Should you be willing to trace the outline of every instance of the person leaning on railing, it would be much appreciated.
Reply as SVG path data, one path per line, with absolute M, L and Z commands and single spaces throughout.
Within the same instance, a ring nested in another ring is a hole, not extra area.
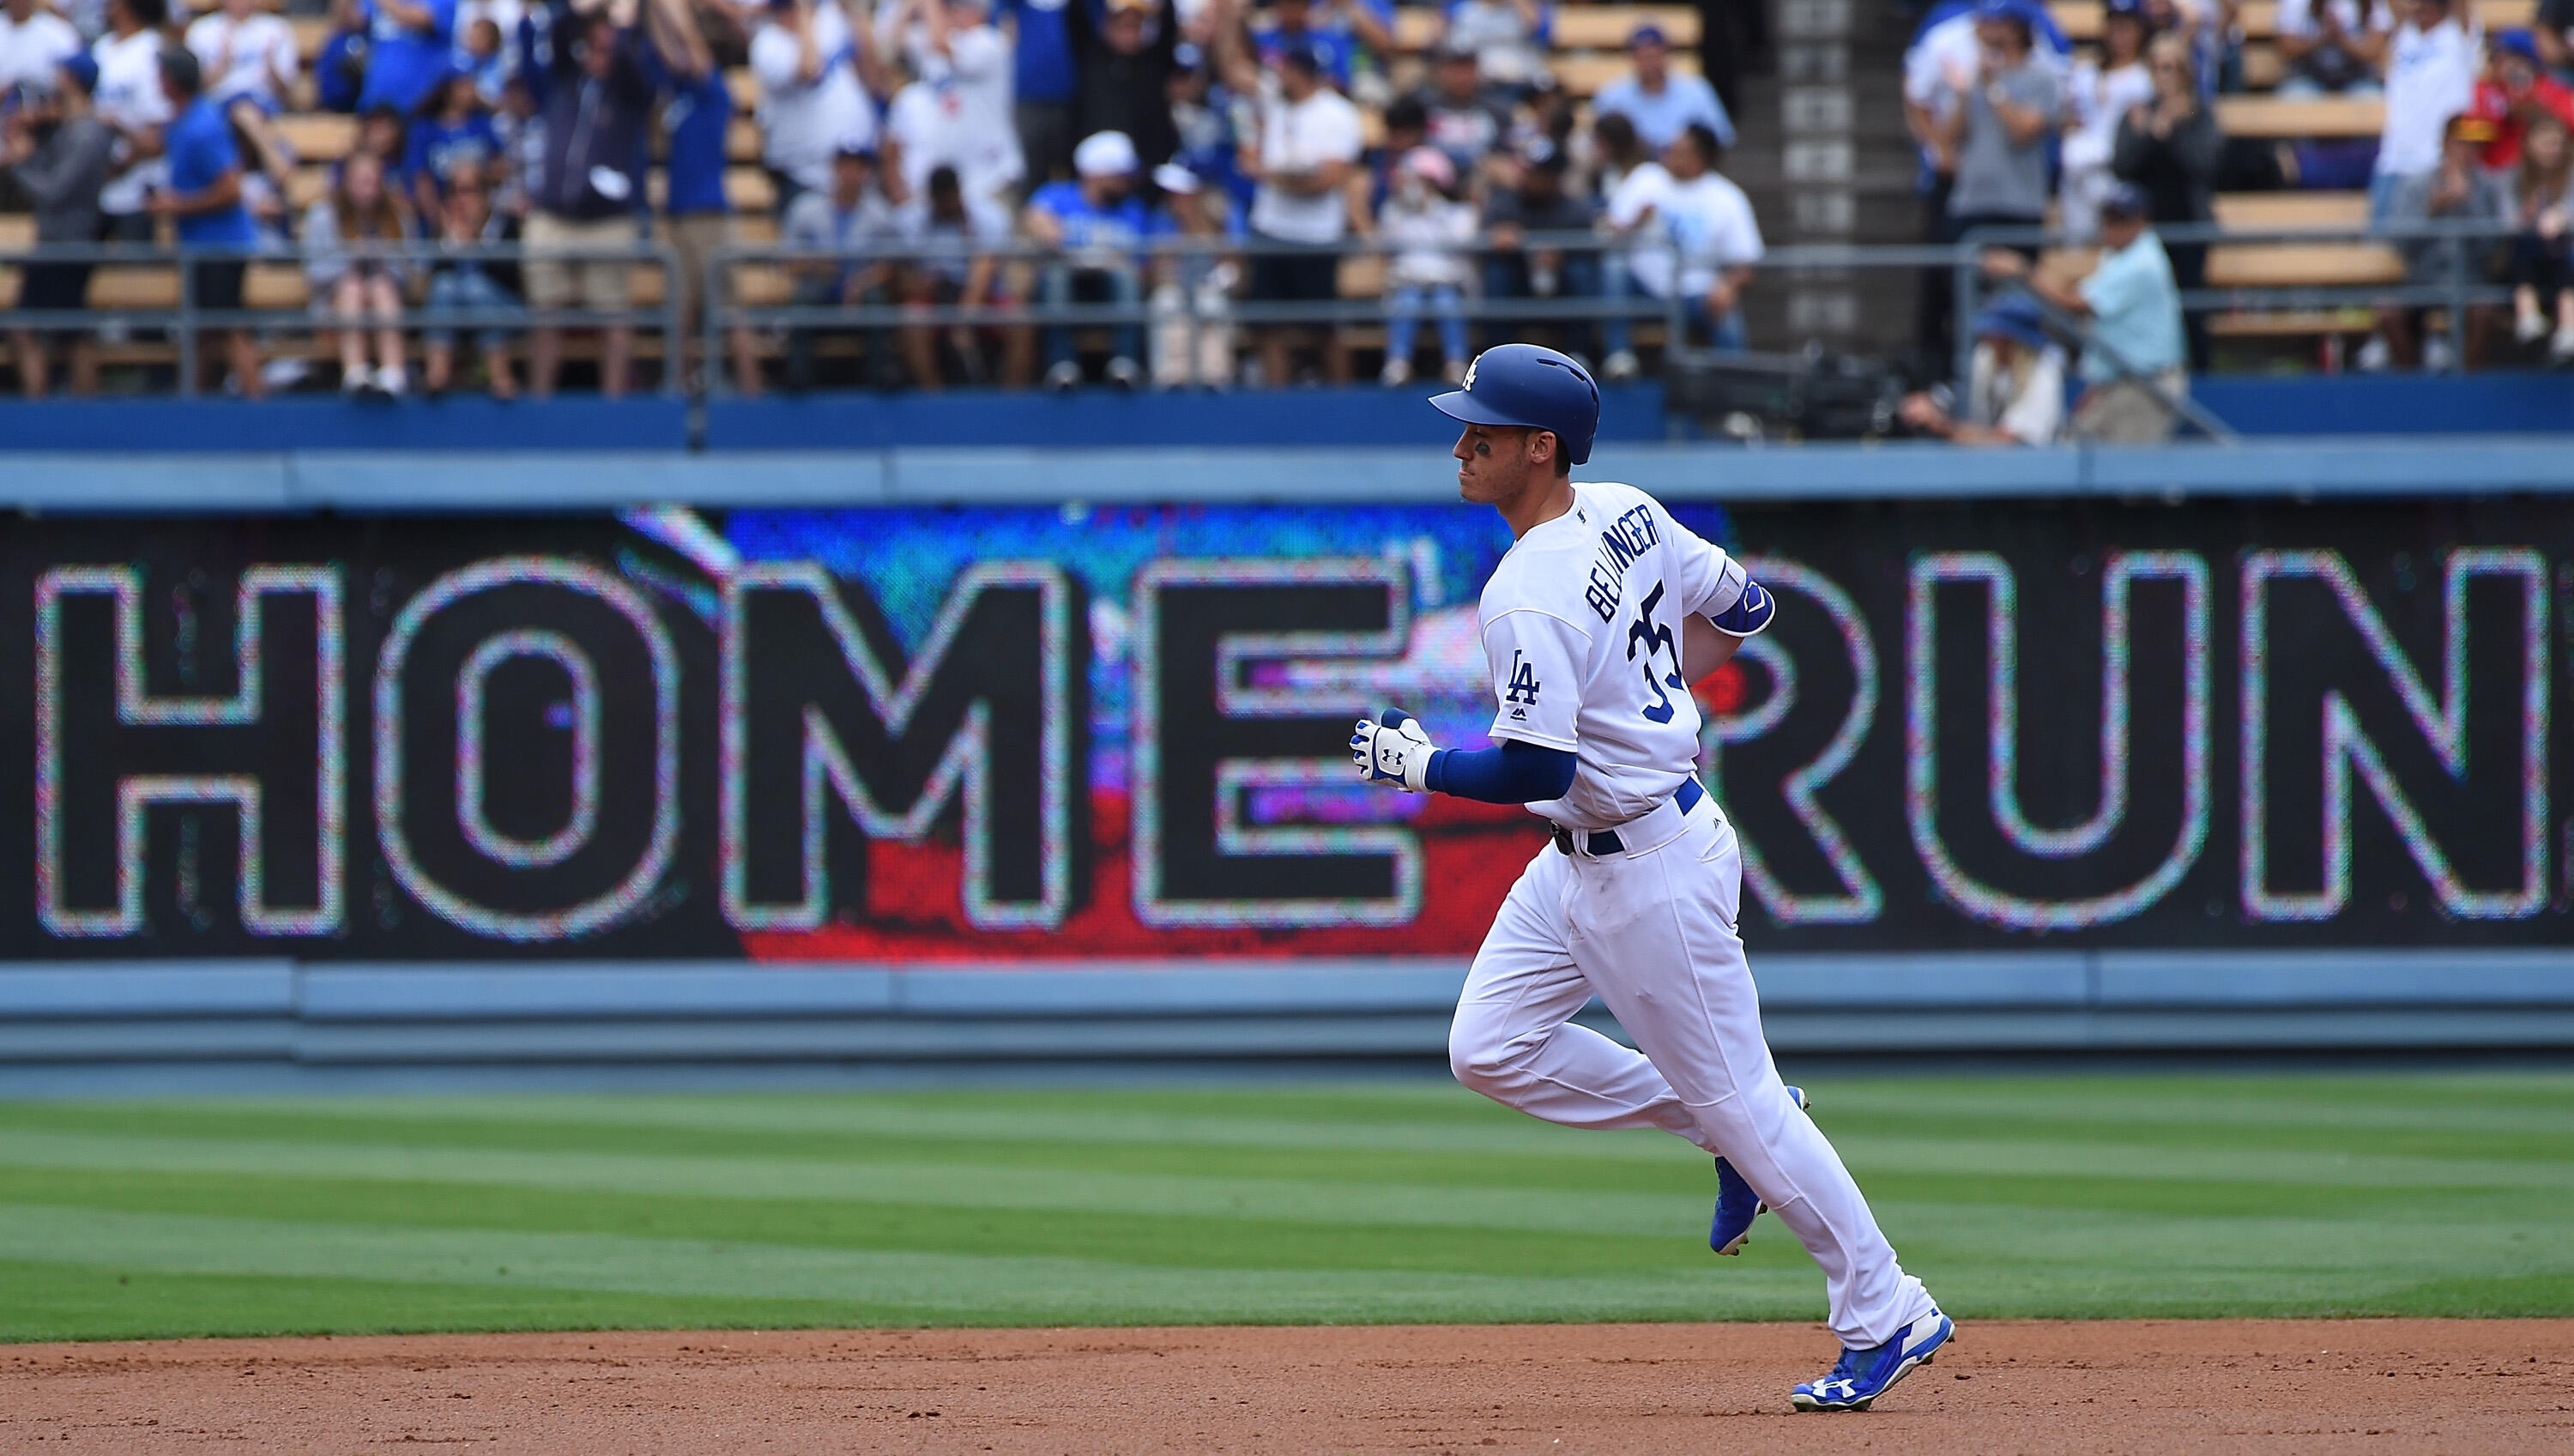
M 2075 440 L 2125 445 L 2169 440 L 2177 423 L 2171 402 L 2185 397 L 2188 385 L 2180 299 L 2171 262 L 2147 222 L 2149 201 L 2135 184 L 2119 184 L 2101 201 L 2100 254 L 2092 271 L 2074 286 L 2032 267 L 2022 255 L 2006 249 L 1988 249 L 1982 263 L 1987 276 L 1999 282 L 2016 282 L 2057 308 L 2090 322 L 2091 340 L 2078 367 L 2083 386 L 2068 430 Z
M 2037 305 L 2025 296 L 1998 298 L 1972 321 L 1973 346 L 1963 409 L 1951 410 L 1943 386 L 1940 393 L 1918 392 L 1903 399 L 1899 418 L 1913 431 L 1955 444 L 1974 446 L 2041 446 L 2055 443 L 2063 431 L 2065 387 L 2064 353 L 2047 337 Z
M 201 69 L 193 53 L 175 46 L 162 50 L 159 62 L 162 85 L 174 117 L 162 135 L 169 187 L 152 193 L 146 207 L 153 216 L 173 219 L 184 261 L 191 248 L 210 249 L 219 256 L 186 262 L 193 305 L 201 311 L 231 312 L 243 309 L 248 247 L 257 242 L 257 232 L 242 202 L 243 165 L 230 122 L 202 93 Z M 244 398 L 259 399 L 266 393 L 252 331 L 235 323 L 205 333 L 223 341 L 226 362 Z M 197 363 L 201 369 L 209 362 L 201 343 Z
M 101 221 L 99 198 L 109 173 L 115 134 L 92 113 L 91 96 L 99 70 L 88 56 L 75 52 L 59 65 L 51 91 L 11 114 L 0 137 L 0 163 L 33 205 L 37 245 L 88 245 L 97 238 Z M 17 311 L 22 314 L 63 313 L 83 309 L 93 265 L 87 260 L 30 262 L 22 268 Z M 50 365 L 47 336 L 27 327 L 11 331 L 22 393 L 31 400 L 47 394 Z M 69 343 L 71 393 L 94 396 L 98 384 L 95 348 L 87 334 L 74 334 Z

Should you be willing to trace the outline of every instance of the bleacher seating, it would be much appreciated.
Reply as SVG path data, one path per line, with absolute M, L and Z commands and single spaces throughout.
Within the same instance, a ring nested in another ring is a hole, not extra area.
M 2384 284 L 2402 278 L 2402 260 L 2386 246 L 2346 239 L 2366 221 L 2366 197 L 2346 192 L 2227 194 L 2217 201 L 2217 221 L 2241 231 L 2337 233 L 2343 238 L 2227 244 L 2210 249 L 2206 282 L 2216 288 Z M 2246 93 L 2216 99 L 2219 124 L 2230 137 L 2267 140 L 2374 137 L 2382 126 L 2382 104 L 2374 98 L 2282 98 L 2268 93 L 2283 69 L 2276 47 L 2277 0 L 2247 0 L 2240 12 Z M 1586 98 L 1629 69 L 1623 48 L 1640 24 L 1658 25 L 1680 49 L 1674 64 L 1694 71 L 1700 15 L 1690 4 L 1567 3 L 1555 8 L 1553 70 L 1568 94 Z M 725 75 L 739 111 L 727 138 L 726 194 L 738 212 L 736 238 L 754 244 L 774 239 L 774 186 L 759 164 L 758 84 L 744 67 Z M 326 194 L 331 167 L 355 145 L 358 119 L 313 111 L 309 68 L 296 99 L 305 108 L 280 118 L 277 126 L 301 160 L 288 199 L 299 211 Z M 102 268 L 93 299 L 102 308 L 156 309 L 176 306 L 177 278 L 167 267 Z M 2229 315 L 2210 322 L 2218 333 L 2241 337 L 2347 331 L 2364 309 Z M 1398 80 L 1419 75 L 1419 55 L 1435 41 L 1441 24 L 1438 6 L 1406 4 L 1396 14 Z M 307 303 L 300 269 L 265 265 L 252 269 L 248 299 L 253 306 L 300 313 Z M 2050 11 L 2068 35 L 2085 44 L 2097 41 L 2100 0 L 2053 0 Z M 1383 260 L 1356 256 L 1343 265 L 1340 290 L 1347 298 L 1375 298 L 1382 284 Z M 788 289 L 781 269 L 746 269 L 738 284 L 750 302 L 782 302 Z M 2537 0 L 2476 0 L 2487 30 L 2529 23 Z M 308 66 L 328 39 L 329 24 L 319 17 L 297 16 L 291 22 Z M 33 239 L 28 218 L 0 216 L 0 248 L 21 247 Z M 657 305 L 662 285 L 656 269 L 637 269 L 636 302 Z M 16 271 L 0 267 L 0 307 L 15 300 Z M 2063 255 L 2059 264 L 2079 264 L 2079 255 Z

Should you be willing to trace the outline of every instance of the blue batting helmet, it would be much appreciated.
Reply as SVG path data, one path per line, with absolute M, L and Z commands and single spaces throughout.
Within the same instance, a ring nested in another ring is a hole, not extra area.
M 1448 416 L 1469 424 L 1537 429 L 1557 434 L 1570 464 L 1588 463 L 1600 415 L 1599 387 L 1581 364 L 1564 354 L 1535 345 L 1512 343 L 1485 350 L 1468 369 L 1462 390 L 1435 396 L 1430 403 Z

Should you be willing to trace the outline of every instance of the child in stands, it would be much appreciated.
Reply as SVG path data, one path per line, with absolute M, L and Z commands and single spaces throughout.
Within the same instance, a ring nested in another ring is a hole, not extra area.
M 2513 291 L 2516 339 L 2528 345 L 2549 334 L 2551 314 L 2554 326 L 2548 361 L 2557 368 L 2574 366 L 2574 197 L 2569 197 L 2569 171 L 2574 171 L 2574 144 L 2565 125 L 2551 115 L 2533 119 L 2524 133 L 2514 192 L 2517 222 L 2521 230 L 2513 242 L 2509 278 Z
M 412 270 L 400 252 L 411 236 L 411 220 L 400 194 L 389 184 L 383 163 L 371 152 L 357 151 L 340 163 L 333 192 L 308 210 L 303 233 L 309 286 L 324 315 L 337 323 L 345 395 L 389 400 L 404 394 L 408 384 L 402 328 L 405 288 Z M 376 368 L 367 364 L 370 338 L 376 346 Z
M 1458 169 L 1445 153 L 1424 145 L 1403 156 L 1394 192 L 1378 217 L 1380 235 L 1393 253 L 1387 275 L 1387 349 L 1380 382 L 1389 387 L 1402 386 L 1412 379 L 1414 342 L 1424 314 L 1429 315 L 1438 332 L 1443 355 L 1443 377 L 1452 385 L 1463 379 L 1470 351 L 1462 298 L 1473 266 L 1468 251 L 1478 230 L 1475 208 L 1454 198 Z

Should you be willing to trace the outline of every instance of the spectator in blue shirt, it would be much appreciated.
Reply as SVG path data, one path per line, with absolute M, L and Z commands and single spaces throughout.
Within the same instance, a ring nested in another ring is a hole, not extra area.
M 462 71 L 451 73 L 432 90 L 419 115 L 409 129 L 401 171 L 421 219 L 434 219 L 443 215 L 442 199 L 457 181 L 468 178 L 490 185 L 503 158 L 502 139 L 472 77 Z
M 256 230 L 242 202 L 243 165 L 229 120 L 202 95 L 202 71 L 193 53 L 175 45 L 160 52 L 161 86 L 175 116 L 162 135 L 169 179 L 168 189 L 154 192 L 147 206 L 152 215 L 173 219 L 182 249 L 243 250 L 257 241 Z M 235 250 L 232 256 L 189 262 L 192 300 L 197 309 L 224 312 L 241 310 L 247 259 Z M 247 328 L 228 326 L 207 332 L 198 353 L 201 365 L 213 357 L 206 344 L 220 334 L 226 359 L 245 397 L 256 400 L 265 392 L 252 334 Z
M 1275 67 L 1289 51 L 1308 51 L 1316 55 L 1323 73 L 1344 95 L 1350 90 L 1356 57 L 1362 44 L 1380 54 L 1393 50 L 1392 9 L 1380 0 L 1324 0 L 1318 7 L 1307 0 L 1273 0 L 1264 18 L 1250 22 L 1248 32 L 1258 59 L 1263 67 Z
M 461 40 L 456 56 L 456 68 L 473 78 L 477 92 L 487 107 L 498 109 L 512 71 L 512 57 L 498 22 L 488 15 L 473 19 Z
M 1014 45 L 1014 118 L 1028 176 L 1041 184 L 1057 180 L 1068 174 L 1075 126 L 1073 112 L 1078 76 L 1067 24 L 1069 0 L 999 0 L 994 19 L 1012 33 Z
M 407 114 L 417 110 L 430 91 L 450 69 L 457 0 L 362 0 L 370 37 L 366 79 L 358 104 L 362 112 L 382 103 Z
M 1628 117 L 1640 139 L 1655 153 L 1665 149 L 1693 124 L 1707 126 L 1723 148 L 1735 145 L 1736 132 L 1714 88 L 1703 77 L 1671 71 L 1669 40 L 1660 28 L 1650 24 L 1638 27 L 1629 40 L 1635 71 L 1605 87 L 1594 100 L 1594 115 L 1618 114 Z
M 321 110 L 342 114 L 356 114 L 367 74 L 370 43 L 367 24 L 358 0 L 333 0 L 330 12 L 332 28 L 313 64 L 317 99 Z
M 661 100 L 660 127 L 665 142 L 667 234 L 678 262 L 677 284 L 684 341 L 692 352 L 702 338 L 701 313 L 709 271 L 717 250 L 732 242 L 730 208 L 724 185 L 733 103 L 722 72 L 715 63 L 709 35 L 738 47 L 747 43 L 740 23 L 720 0 L 647 0 L 644 20 L 651 45 L 644 54 Z M 760 386 L 757 358 L 747 329 L 727 330 L 738 390 L 745 396 L 757 396 Z
M 1151 214 L 1137 192 L 1139 160 L 1131 139 L 1119 132 L 1100 132 L 1084 139 L 1073 153 L 1078 181 L 1052 183 L 1035 191 L 1025 207 L 1022 226 L 1032 242 L 1054 254 L 1042 268 L 1041 301 L 1049 307 L 1106 301 L 1132 310 L 1142 301 L 1138 249 L 1153 229 Z M 1143 382 L 1141 330 L 1133 321 L 1117 324 L 1105 378 L 1120 390 L 1132 390 Z M 1046 328 L 1046 388 L 1062 392 L 1077 387 L 1084 377 L 1075 356 L 1074 329 L 1066 324 Z

